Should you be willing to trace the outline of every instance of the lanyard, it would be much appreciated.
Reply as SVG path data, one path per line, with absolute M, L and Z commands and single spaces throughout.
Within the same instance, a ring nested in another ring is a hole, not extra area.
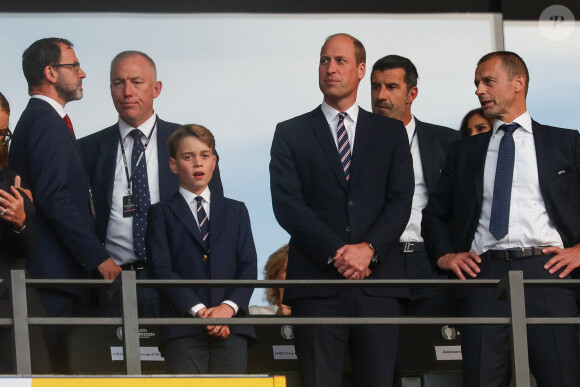
M 158 118 L 156 118 L 155 122 L 147 139 L 144 145 L 144 149 L 139 156 L 136 163 L 135 167 L 132 171 L 131 175 L 129 175 L 128 165 L 122 137 L 119 131 L 119 137 L 120 143 L 123 159 L 125 171 L 127 179 L 128 187 L 128 194 L 131 195 L 132 193 L 131 186 L 131 182 L 134 176 L 134 174 L 138 167 L 140 162 L 143 158 L 145 156 L 145 152 L 147 148 L 152 135 L 157 125 Z M 141 141 L 141 139 L 136 139 L 133 141 Z

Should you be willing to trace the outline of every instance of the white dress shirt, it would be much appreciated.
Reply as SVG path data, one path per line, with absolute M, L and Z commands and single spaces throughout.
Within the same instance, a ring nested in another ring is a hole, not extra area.
M 508 231 L 507 235 L 499 241 L 489 231 L 495 176 L 500 142 L 505 132 L 497 129 L 504 123 L 500 120 L 495 120 L 485 162 L 483 198 L 481 215 L 471 248 L 474 253 L 481 254 L 490 249 L 504 249 L 516 247 L 545 246 L 552 246 L 563 247 L 563 242 L 553 223 L 550 221 L 540 189 L 534 139 L 532 129 L 532 122 L 528 111 L 512 121 L 520 125 L 514 132 L 515 154 Z
M 199 228 L 199 220 L 197 214 L 197 204 L 196 199 L 197 195 L 180 186 L 179 191 L 187 203 L 195 219 Z M 202 197 L 202 206 L 207 216 L 208 221 L 210 221 L 210 205 L 211 195 L 209 187 L 205 187 L 207 188 L 198 196 Z M 192 307 L 189 312 L 194 318 L 198 312 L 202 309 L 206 307 L 203 303 L 198 303 Z M 230 300 L 225 300 L 221 302 L 228 305 L 234 309 L 234 316 L 238 311 L 238 307 L 236 303 Z
M 61 104 L 49 97 L 44 95 L 35 94 L 30 97 L 40 99 L 50 104 L 63 119 L 66 114 L 64 108 Z
M 128 189 L 127 178 L 120 143 L 118 144 L 111 208 L 107 230 L 105 247 L 110 256 L 118 265 L 122 265 L 135 262 L 139 260 L 134 251 L 133 240 L 133 217 L 123 218 L 123 197 L 128 196 Z M 159 182 L 159 166 L 157 142 L 157 133 L 153 132 L 149 141 L 145 154 L 151 205 L 160 201 Z M 130 133 L 134 128 L 119 118 L 119 129 L 125 151 L 129 173 L 131 175 L 131 160 L 134 140 Z M 155 112 L 148 120 L 138 127 L 143 133 L 141 141 L 145 144 L 155 125 L 157 117 Z
M 356 103 L 345 111 L 347 115 L 344 120 L 345 127 L 349 140 L 351 152 L 351 158 L 354 153 L 354 145 L 356 130 L 356 125 L 359 109 L 358 105 Z M 342 113 L 330 106 L 325 102 L 323 101 L 321 105 L 321 109 L 327 121 L 337 149 L 338 149 L 337 128 L 339 120 L 338 114 Z
M 400 238 L 400 242 L 423 242 L 421 235 L 421 230 L 422 210 L 427 205 L 428 195 L 423 173 L 418 138 L 416 132 L 416 122 L 413 115 L 406 128 L 409 139 L 410 149 L 412 155 L 415 185 L 412 203 L 412 208 L 409 221 L 403 233 Z

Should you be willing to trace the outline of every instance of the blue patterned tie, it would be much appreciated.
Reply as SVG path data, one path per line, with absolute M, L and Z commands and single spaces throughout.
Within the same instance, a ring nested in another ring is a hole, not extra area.
M 143 133 L 138 129 L 134 129 L 130 133 L 134 140 L 134 142 L 131 159 L 132 181 L 132 192 L 136 200 L 137 205 L 135 214 L 133 218 L 133 241 L 135 253 L 140 260 L 146 261 L 145 237 L 147 222 L 147 211 L 151 204 L 146 164 L 146 158 L 144 153 L 140 161 L 138 166 L 136 166 L 138 160 L 140 156 L 145 150 L 142 141 Z
M 337 127 L 337 137 L 338 149 L 340 160 L 342 165 L 346 180 L 348 183 L 350 176 L 351 152 L 350 144 L 347 132 L 345 127 L 344 120 L 348 113 L 339 113 L 339 119 Z
M 209 242 L 208 238 L 209 234 L 209 221 L 206 213 L 203 207 L 202 202 L 203 199 L 200 195 L 195 198 L 197 205 L 197 217 L 200 230 L 205 249 L 208 250 L 208 246 Z M 207 259 L 205 255 L 203 260 Z
M 513 136 L 513 132 L 520 126 L 516 123 L 502 124 L 499 128 L 505 132 L 500 142 L 497 163 L 495 178 L 491 213 L 489 230 L 492 235 L 498 240 L 502 239 L 508 233 L 511 193 L 515 154 L 515 146 Z

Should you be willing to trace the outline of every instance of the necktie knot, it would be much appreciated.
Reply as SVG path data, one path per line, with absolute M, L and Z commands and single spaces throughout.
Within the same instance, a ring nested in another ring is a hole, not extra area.
M 339 118 L 339 122 L 341 121 L 345 121 L 344 120 L 348 114 L 346 112 L 342 112 L 338 114 Z
M 198 197 L 195 197 L 195 201 L 197 202 L 197 205 L 201 205 L 203 200 L 204 199 L 200 196 L 196 196 Z
M 133 137 L 135 141 L 140 141 L 144 134 L 141 130 L 137 129 L 133 129 L 129 134 Z
M 510 123 L 508 124 L 503 124 L 498 128 L 505 131 L 504 132 L 512 134 L 519 126 L 517 123 Z

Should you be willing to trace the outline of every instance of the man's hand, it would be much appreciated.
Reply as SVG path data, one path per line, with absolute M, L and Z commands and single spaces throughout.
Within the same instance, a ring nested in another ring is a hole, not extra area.
M 443 270 L 452 270 L 459 279 L 465 280 L 464 272 L 475 279 L 480 271 L 478 264 L 482 262 L 480 256 L 473 252 L 463 252 L 465 253 L 453 254 L 447 254 L 439 258 L 437 262 L 438 267 Z
M 370 275 L 370 270 L 368 267 L 374 254 L 374 251 L 367 242 L 361 242 L 361 243 L 343 246 L 337 250 L 333 258 L 335 267 L 337 268 L 338 272 L 348 279 L 363 279 Z
M 543 267 L 550 272 L 552 274 L 563 268 L 566 268 L 558 275 L 560 279 L 568 276 L 572 271 L 580 266 L 580 244 L 569 248 L 549 247 L 543 249 L 542 252 L 548 254 L 557 254 L 549 260 Z
M 204 318 L 232 318 L 234 314 L 234 309 L 230 306 L 223 303 L 218 306 L 209 308 Z M 230 331 L 228 325 L 217 325 L 213 326 L 206 326 L 209 335 L 220 339 L 226 339 L 230 335 Z
M 0 189 L 0 218 L 8 222 L 9 222 L 17 228 L 20 229 L 24 226 L 26 219 L 26 214 L 24 208 L 24 200 L 18 190 L 13 185 L 11 189 L 12 194 Z
M 97 268 L 100 273 L 104 279 L 113 280 L 119 275 L 122 271 L 121 267 L 114 262 L 112 258 L 108 258 L 108 259 L 102 262 Z
M 291 307 L 283 304 L 280 304 L 276 312 L 276 315 L 291 316 Z

